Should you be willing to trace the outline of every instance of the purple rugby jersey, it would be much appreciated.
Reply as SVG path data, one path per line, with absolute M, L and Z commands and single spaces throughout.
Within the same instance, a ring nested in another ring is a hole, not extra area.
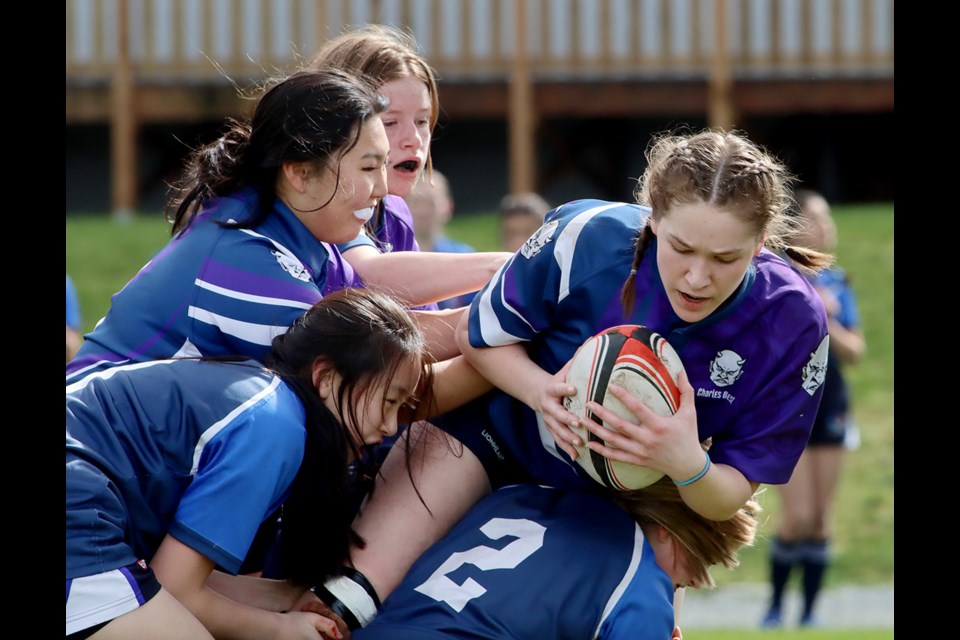
M 662 286 L 656 262 L 656 240 L 648 247 L 636 277 L 636 301 L 632 314 L 623 315 L 619 294 L 631 268 L 634 241 L 650 211 L 637 205 L 585 199 L 563 205 L 547 216 L 547 222 L 477 296 L 470 307 L 469 336 L 474 348 L 527 342 L 532 358 L 548 372 L 558 372 L 587 338 L 610 326 L 627 323 L 644 325 L 663 335 L 678 352 L 695 393 L 700 439 L 713 438 L 710 454 L 713 461 L 734 466 L 750 481 L 774 484 L 786 483 L 806 444 L 821 396 L 827 349 L 827 321 L 822 302 L 808 281 L 784 260 L 765 249 L 753 260 L 740 287 L 716 312 L 696 323 L 686 323 L 673 312 Z M 585 476 L 556 445 L 532 409 L 514 406 L 520 401 L 501 397 L 490 403 L 490 426 L 537 480 L 560 486 L 568 485 L 571 473 L 578 475 L 577 486 Z

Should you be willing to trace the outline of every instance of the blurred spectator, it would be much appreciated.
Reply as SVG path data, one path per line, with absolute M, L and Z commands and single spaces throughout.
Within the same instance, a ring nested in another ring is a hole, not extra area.
M 413 217 L 416 240 L 421 250 L 426 251 L 450 253 L 475 253 L 474 247 L 450 238 L 444 234 L 445 227 L 453 215 L 454 203 L 447 178 L 437 170 L 423 174 L 411 192 L 405 199 Z M 456 308 L 468 305 L 474 296 L 475 291 L 437 302 L 440 309 Z
M 66 362 L 70 361 L 79 349 L 83 339 L 81 333 L 81 328 L 82 320 L 79 300 L 74 283 L 68 274 L 66 277 Z
M 534 232 L 538 230 L 543 223 L 546 213 L 550 210 L 550 206 L 539 194 L 532 192 L 523 192 L 504 196 L 499 205 L 499 220 L 501 243 L 505 251 L 516 252 Z
M 765 628 L 777 628 L 783 625 L 783 596 L 792 568 L 798 564 L 803 570 L 802 583 L 803 606 L 799 622 L 800 627 L 816 626 L 814 609 L 830 559 L 832 509 L 846 448 L 854 446 L 857 438 L 848 389 L 842 370 L 842 366 L 858 362 L 866 349 L 855 297 L 844 269 L 834 266 L 810 278 L 824 302 L 828 316 L 829 352 L 822 399 L 809 441 L 788 483 L 778 486 L 781 503 L 781 519 L 771 546 L 770 575 L 772 594 L 770 606 L 761 624 Z M 836 228 L 827 202 L 818 192 L 799 188 L 795 194 L 803 225 L 793 243 L 830 253 L 837 243 Z

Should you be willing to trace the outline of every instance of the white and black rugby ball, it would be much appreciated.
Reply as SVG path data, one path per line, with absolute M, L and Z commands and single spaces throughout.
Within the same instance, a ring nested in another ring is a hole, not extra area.
M 677 382 L 683 366 L 677 353 L 661 335 L 641 325 L 630 324 L 611 327 L 588 339 L 574 355 L 566 380 L 577 388 L 576 395 L 567 397 L 564 403 L 567 410 L 579 417 L 586 417 L 600 424 L 604 423 L 591 412 L 586 412 L 586 403 L 592 400 L 627 420 L 636 423 L 636 417 L 612 394 L 607 394 L 607 385 L 612 382 L 622 387 L 656 413 L 665 416 L 673 415 L 679 407 L 680 394 Z M 659 480 L 665 474 L 655 470 L 632 464 L 610 460 L 582 445 L 578 450 L 577 461 L 592 478 L 607 488 L 623 491 L 641 489 Z M 588 441 L 604 442 L 585 428 L 577 427 L 575 431 L 585 445 Z M 605 425 L 608 429 L 617 430 L 611 425 Z

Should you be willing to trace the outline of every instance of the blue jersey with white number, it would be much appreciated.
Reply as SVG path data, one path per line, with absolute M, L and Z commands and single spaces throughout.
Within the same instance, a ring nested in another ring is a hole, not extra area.
M 86 476 L 70 474 L 71 464 L 91 465 L 103 475 L 103 483 L 118 500 L 106 500 L 96 510 L 102 520 L 124 524 L 125 540 L 136 556 L 119 546 L 105 546 L 90 536 L 91 524 L 83 525 L 80 519 L 67 516 L 67 579 L 96 574 L 123 566 L 138 558 L 150 559 L 167 533 L 232 573 L 238 571 L 261 523 L 283 503 L 302 461 L 306 437 L 305 410 L 292 388 L 253 360 L 242 363 L 216 363 L 188 359 L 156 361 L 116 367 L 88 376 L 66 388 L 67 495 L 71 495 L 71 480 L 81 481 Z M 79 505 L 78 509 L 89 510 L 91 505 Z
M 325 295 L 348 286 L 362 286 L 354 271 L 334 246 L 318 240 L 280 199 L 275 199 L 272 212 L 254 229 L 227 229 L 215 222 L 248 219 L 258 197 L 252 189 L 243 189 L 230 196 L 213 199 L 186 229 L 175 237 L 113 298 L 110 310 L 84 342 L 76 357 L 67 366 L 67 384 L 89 373 L 118 364 L 173 357 L 240 355 L 262 360 L 269 351 L 272 338 L 287 331 L 294 321 Z
M 603 640 L 669 640 L 674 626 L 672 579 L 657 565 L 652 549 L 635 521 L 611 502 L 595 494 L 527 484 L 501 488 L 474 506 L 452 531 L 423 554 L 367 627 L 353 632 L 354 640 L 473 639 L 555 640 L 599 638 Z
M 686 323 L 674 313 L 663 287 L 656 261 L 657 240 L 648 246 L 635 278 L 635 307 L 624 316 L 619 296 L 631 269 L 636 238 L 650 211 L 638 205 L 581 199 L 551 211 L 545 223 L 477 295 L 469 310 L 469 337 L 471 345 L 479 348 L 524 342 L 533 360 L 551 374 L 561 369 L 585 340 L 611 325 L 642 324 L 663 335 L 678 353 L 695 392 L 700 440 L 712 438 L 711 459 L 737 468 L 750 481 L 775 484 L 786 483 L 808 439 L 821 395 L 828 345 L 826 316 L 822 302 L 808 280 L 781 258 L 764 249 L 751 263 L 741 285 L 719 309 L 698 323 Z M 538 481 L 559 487 L 583 483 L 578 466 L 555 446 L 555 441 L 532 410 L 509 397 L 490 403 L 490 422 L 499 437 Z

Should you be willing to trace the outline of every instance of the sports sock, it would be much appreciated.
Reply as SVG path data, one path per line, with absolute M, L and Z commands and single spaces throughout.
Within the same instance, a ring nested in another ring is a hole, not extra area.
M 772 589 L 771 608 L 781 609 L 785 590 L 792 568 L 800 560 L 800 543 L 792 543 L 783 541 L 780 537 L 775 537 L 771 545 L 771 572 L 770 577 Z
M 819 593 L 821 589 L 826 571 L 829 565 L 829 541 L 811 539 L 803 541 L 800 545 L 801 549 L 801 564 L 803 568 L 803 609 L 802 618 L 806 619 L 811 616 Z

